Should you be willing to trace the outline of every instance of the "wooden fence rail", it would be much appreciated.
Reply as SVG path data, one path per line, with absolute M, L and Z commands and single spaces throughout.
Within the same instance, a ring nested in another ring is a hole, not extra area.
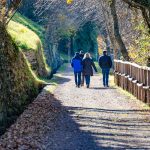
M 115 80 L 115 84 L 121 87 L 125 90 L 129 92 L 139 99 L 146 103 L 150 105 L 150 67 L 146 67 L 140 66 L 134 63 L 132 63 L 125 61 L 118 60 L 114 60 L 114 66 L 115 72 L 114 70 Z

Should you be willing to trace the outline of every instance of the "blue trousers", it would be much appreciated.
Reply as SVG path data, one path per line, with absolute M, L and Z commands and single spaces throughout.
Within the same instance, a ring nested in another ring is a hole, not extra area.
M 81 72 L 74 72 L 75 79 L 75 83 L 78 87 L 81 83 Z
M 90 75 L 85 75 L 86 85 L 90 85 Z
M 102 68 L 103 80 L 103 84 L 104 86 L 108 86 L 109 79 L 109 75 L 110 69 L 108 68 Z

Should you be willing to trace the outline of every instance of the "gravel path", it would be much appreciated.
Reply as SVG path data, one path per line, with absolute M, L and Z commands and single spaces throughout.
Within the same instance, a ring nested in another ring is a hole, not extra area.
M 61 76 L 71 80 L 69 82 L 65 82 L 59 86 L 55 92 L 55 98 L 59 100 L 63 106 L 63 110 L 59 116 L 55 127 L 55 131 L 49 136 L 48 141 L 49 141 L 46 146 L 48 150 L 89 150 L 112 149 L 150 149 L 150 118 L 149 111 L 143 107 L 142 103 L 130 97 L 123 94 L 116 88 L 111 88 L 107 89 L 102 87 L 102 77 L 99 77 L 99 75 L 92 77 L 91 86 L 90 90 L 84 87 L 80 88 L 76 88 L 74 84 L 73 75 L 69 69 L 67 73 L 65 73 Z
M 79 88 L 75 88 L 73 75 L 69 67 L 67 73 L 60 73 L 59 80 L 60 82 L 58 87 L 55 91 L 53 95 L 49 93 L 49 87 L 48 85 L 37 98 L 25 111 L 18 119 L 0 139 L 0 150 L 101 150 L 106 149 L 110 150 L 113 149 L 117 150 L 124 149 L 137 149 L 141 150 L 150 149 L 150 112 L 143 103 L 131 97 L 124 94 L 118 89 L 114 87 L 107 88 L 103 88 L 102 83 L 102 77 L 95 75 L 91 80 L 91 86 L 88 90 L 86 87 Z

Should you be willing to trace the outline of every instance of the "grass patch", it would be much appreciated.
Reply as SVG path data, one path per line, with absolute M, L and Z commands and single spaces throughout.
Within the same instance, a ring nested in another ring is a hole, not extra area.
M 12 21 L 11 20 L 8 26 L 8 31 L 10 34 L 12 38 L 19 48 L 23 49 L 24 50 L 28 50 L 32 49 L 33 50 L 37 50 L 37 46 L 40 41 L 39 37 L 32 31 L 23 25 L 19 23 Z
M 102 72 L 102 71 L 98 63 L 99 62 L 94 62 L 98 72 L 100 75 Z
M 69 64 L 68 63 L 64 63 L 59 69 L 58 72 L 64 72 L 68 66 Z
M 44 52 L 43 48 L 44 34 L 44 28 L 39 25 L 36 23 L 18 13 L 17 13 L 9 23 L 7 29 L 12 38 L 14 42 L 17 46 L 18 47 L 25 52 L 26 51 L 34 51 L 34 54 L 36 58 L 38 65 L 37 64 L 37 68 L 36 72 L 37 71 L 43 70 L 40 72 L 41 77 L 42 76 L 41 73 L 42 71 L 43 72 L 43 76 L 48 76 L 49 73 L 50 75 L 51 69 L 46 63 L 46 59 L 43 50 Z M 32 58 L 32 54 L 31 52 L 31 56 Z M 42 40 L 43 38 L 43 41 Z M 29 59 L 30 61 L 30 58 Z
M 123 94 L 129 97 L 128 100 L 130 100 L 134 101 L 135 105 L 139 106 L 143 109 L 150 110 L 150 106 L 147 104 L 138 99 L 133 95 L 127 91 L 122 89 L 122 88 L 115 85 L 116 88 L 118 89 L 119 93 Z
M 150 109 L 149 105 L 145 103 L 140 100 L 139 100 L 133 95 L 127 91 L 122 89 L 122 88 L 116 85 L 115 85 L 114 81 L 114 77 L 112 73 L 109 78 L 109 80 L 111 87 L 116 88 L 120 94 L 122 94 L 126 96 L 127 96 L 129 101 L 131 100 L 134 101 L 135 105 L 142 107 L 140 108 L 143 109 L 150 110 Z
M 57 74 L 54 74 L 52 79 L 48 80 L 49 79 L 41 79 L 44 80 L 46 84 L 47 84 L 49 85 L 44 88 L 44 89 L 49 92 L 51 93 L 55 93 L 54 92 L 60 82 L 62 76 L 61 72 L 62 73 L 63 71 L 64 73 L 67 68 L 68 67 L 68 63 L 65 63 L 58 69 Z
M 19 13 L 16 13 L 12 19 L 14 21 L 24 25 L 25 26 L 36 33 L 40 38 L 42 41 L 43 43 L 44 41 L 44 39 L 45 29 L 41 26 L 29 19 Z

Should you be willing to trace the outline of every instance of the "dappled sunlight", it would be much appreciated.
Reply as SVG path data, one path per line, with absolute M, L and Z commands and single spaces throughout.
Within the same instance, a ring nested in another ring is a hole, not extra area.
M 146 149 L 150 148 L 149 141 L 150 143 L 150 135 L 150 127 L 149 129 L 150 123 L 150 119 L 149 115 L 145 115 L 146 112 L 150 113 L 150 111 L 136 110 L 114 110 L 95 108 L 75 107 L 69 107 L 67 108 L 71 115 L 75 121 L 80 124 L 80 129 L 91 134 L 92 137 L 93 135 L 94 140 L 98 142 L 99 144 L 97 145 L 107 148 L 107 147 L 112 148 L 129 148 Z M 144 114 L 147 119 L 142 118 Z M 139 115 L 138 117 L 137 119 L 137 115 Z
M 0 136 L 0 150 L 103 150 L 140 149 L 138 150 L 150 149 L 150 81 L 150 55 L 149 51 L 150 45 L 150 3 L 146 0 L 51 0 L 0 0 Z
M 38 44 L 40 41 L 39 37 L 32 31 L 25 26 L 19 23 L 13 21 L 12 20 L 8 26 L 8 31 L 14 40 L 17 44 L 19 48 L 23 49 L 24 51 L 28 51 L 32 50 L 36 51 L 38 46 L 37 42 Z
M 64 130 L 67 132 L 64 137 L 69 135 L 70 135 L 70 130 L 76 133 L 73 137 L 72 133 L 70 137 L 73 139 L 77 136 L 86 135 L 87 141 L 89 146 L 91 141 L 96 144 L 97 149 L 124 149 L 128 148 L 143 149 L 148 149 L 150 148 L 149 144 L 150 140 L 150 110 L 146 107 L 140 102 L 136 99 L 123 92 L 116 87 L 111 85 L 109 88 L 104 88 L 102 85 L 102 76 L 94 75 L 91 79 L 91 84 L 89 90 L 85 87 L 77 88 L 74 85 L 74 80 L 73 75 L 71 72 L 71 68 L 67 70 L 68 75 L 67 76 L 70 80 L 56 90 L 54 95 L 57 99 L 61 101 L 64 110 L 66 115 L 61 118 L 62 122 L 60 121 L 63 126 L 58 132 L 58 135 L 64 131 L 62 131 L 67 124 L 67 130 Z M 78 132 L 74 131 L 74 125 L 79 127 Z M 66 118 L 71 118 L 71 123 L 68 128 L 68 119 Z M 109 80 L 113 80 L 113 76 L 111 76 Z

